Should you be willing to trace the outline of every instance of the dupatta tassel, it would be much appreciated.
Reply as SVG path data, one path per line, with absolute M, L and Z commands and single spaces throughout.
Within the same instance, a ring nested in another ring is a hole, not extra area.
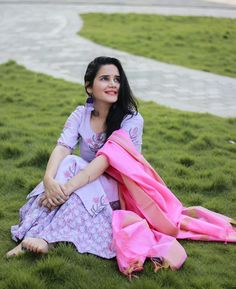
M 133 279 L 131 278 L 140 278 L 136 275 L 132 273 L 135 272 L 143 270 L 143 265 L 141 261 L 137 260 L 137 261 L 132 262 L 129 267 L 122 271 L 123 274 L 127 276 L 130 281 Z
M 231 224 L 236 226 L 236 220 L 232 219 L 230 221 Z
M 155 273 L 159 270 L 163 268 L 166 269 L 170 267 L 168 263 L 163 260 L 163 258 L 155 257 L 151 257 L 153 258 L 150 258 L 154 266 L 154 271 Z

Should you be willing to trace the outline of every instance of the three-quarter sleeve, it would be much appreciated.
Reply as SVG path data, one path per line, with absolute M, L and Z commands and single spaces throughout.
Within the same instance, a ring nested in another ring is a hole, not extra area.
M 141 152 L 142 143 L 143 125 L 144 121 L 143 118 L 140 113 L 135 114 L 137 115 L 127 115 L 123 120 L 121 124 L 121 128 L 125 130 L 129 135 L 137 151 Z
M 77 144 L 80 137 L 79 130 L 80 125 L 82 121 L 82 117 L 84 109 L 84 107 L 82 106 L 78 106 L 75 111 L 71 113 L 71 114 L 68 118 L 65 124 L 62 132 L 57 142 L 58 145 L 62 145 L 72 150 L 74 150 Z

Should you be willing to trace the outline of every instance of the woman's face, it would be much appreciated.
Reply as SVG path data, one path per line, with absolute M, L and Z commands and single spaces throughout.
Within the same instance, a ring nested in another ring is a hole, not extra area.
M 109 64 L 107 65 L 103 65 L 99 70 L 94 80 L 93 85 L 92 87 L 88 87 L 87 90 L 89 94 L 93 94 L 94 99 L 97 103 L 99 101 L 109 103 L 111 104 L 116 102 L 118 100 L 118 96 L 120 85 L 120 76 L 118 68 L 114 65 L 113 64 Z

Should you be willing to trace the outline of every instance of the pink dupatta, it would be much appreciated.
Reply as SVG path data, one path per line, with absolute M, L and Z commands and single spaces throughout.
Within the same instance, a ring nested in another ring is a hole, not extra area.
M 110 166 L 106 172 L 119 182 L 119 189 L 121 205 L 122 210 L 117 210 L 113 212 L 112 226 L 113 226 L 113 244 L 116 251 L 118 265 L 121 272 L 131 277 L 133 272 L 142 270 L 145 259 L 149 256 L 155 265 L 155 271 L 162 267 L 169 267 L 173 270 L 180 268 L 187 257 L 185 250 L 176 239 L 186 239 L 210 241 L 236 242 L 236 231 L 230 223 L 236 224 L 234 220 L 225 216 L 208 210 L 202 207 L 196 207 L 184 208 L 181 203 L 168 188 L 162 179 L 140 153 L 136 151 L 127 133 L 121 129 L 112 134 L 103 147 L 98 151 L 97 155 L 105 155 L 109 161 Z

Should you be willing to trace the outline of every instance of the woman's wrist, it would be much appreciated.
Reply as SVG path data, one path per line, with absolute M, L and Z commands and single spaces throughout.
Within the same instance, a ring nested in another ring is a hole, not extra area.
M 53 177 L 49 175 L 46 175 L 45 173 L 43 180 L 44 183 L 50 182 L 52 179 L 53 181 Z
M 64 194 L 68 196 L 72 194 L 74 190 L 75 190 L 73 186 L 70 182 L 71 181 L 68 182 L 62 186 L 63 192 L 66 193 Z

